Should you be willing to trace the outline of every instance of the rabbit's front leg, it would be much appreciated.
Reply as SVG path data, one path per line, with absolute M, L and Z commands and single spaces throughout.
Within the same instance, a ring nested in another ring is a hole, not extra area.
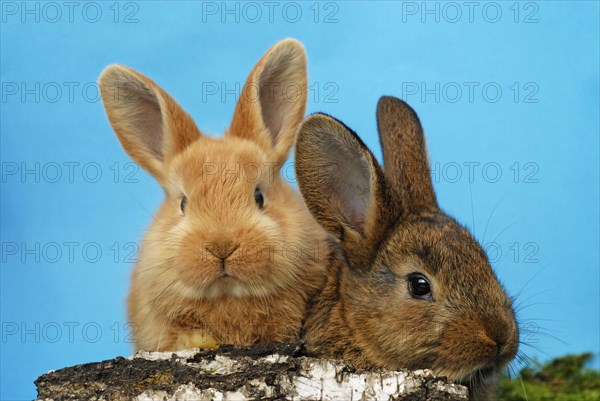
M 177 335 L 174 346 L 174 349 L 188 349 L 192 348 L 211 349 L 216 349 L 219 345 L 211 333 L 204 329 L 193 329 L 179 332 Z

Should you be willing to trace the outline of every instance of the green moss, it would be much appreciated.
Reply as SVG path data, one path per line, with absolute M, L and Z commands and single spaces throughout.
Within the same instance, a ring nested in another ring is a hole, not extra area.
M 525 401 L 529 400 L 542 401 L 600 401 L 600 372 L 584 367 L 593 358 L 591 353 L 565 355 L 544 364 L 534 362 L 532 367 L 528 367 L 521 370 L 519 377 L 512 380 L 505 377 L 501 384 L 501 401 Z
M 131 384 L 131 388 L 137 391 L 141 391 L 146 390 L 150 388 L 155 388 L 170 385 L 172 384 L 174 379 L 172 370 L 169 369 L 163 372 L 159 372 L 155 374 L 149 376 L 140 382 L 134 383 Z

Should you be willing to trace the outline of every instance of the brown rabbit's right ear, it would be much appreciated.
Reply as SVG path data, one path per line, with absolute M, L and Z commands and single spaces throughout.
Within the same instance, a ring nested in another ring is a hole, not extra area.
M 155 177 L 163 187 L 166 179 L 164 167 L 164 163 L 200 137 L 200 133 L 190 116 L 163 90 L 150 79 L 132 69 L 118 65 L 111 65 L 102 72 L 99 78 L 99 85 L 104 106 L 109 120 L 117 136 L 126 152 L 143 168 Z
M 323 114 L 315 114 L 307 118 L 302 124 L 297 137 L 295 151 L 295 168 L 299 187 L 309 209 L 320 224 L 332 234 L 341 240 L 346 251 L 351 253 L 351 257 L 364 258 L 373 250 L 389 225 L 394 221 L 396 214 L 394 204 L 384 179 L 382 170 L 373 155 L 356 134 L 338 120 Z
M 426 147 L 426 142 L 422 126 L 416 113 L 408 104 L 397 98 L 389 96 L 382 96 L 378 102 L 377 109 L 377 123 L 384 161 L 384 173 L 388 182 L 400 196 L 403 209 L 407 211 L 419 209 L 437 209 L 438 207 L 430 173 Z

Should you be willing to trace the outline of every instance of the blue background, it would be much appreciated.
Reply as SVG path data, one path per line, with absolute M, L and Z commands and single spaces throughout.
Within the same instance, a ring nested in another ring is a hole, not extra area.
M 132 265 L 130 256 L 162 198 L 162 191 L 149 175 L 133 167 L 108 124 L 94 83 L 104 66 L 118 61 L 150 76 L 179 101 L 204 131 L 221 134 L 230 121 L 236 98 L 223 92 L 242 84 L 253 65 L 268 48 L 283 37 L 294 37 L 303 42 L 308 53 L 310 86 L 308 112 L 324 111 L 341 119 L 359 133 L 380 158 L 374 115 L 376 102 L 383 93 L 404 98 L 418 111 L 426 131 L 438 198 L 444 209 L 470 228 L 489 251 L 495 269 L 511 294 L 521 293 L 519 318 L 525 327 L 523 353 L 543 360 L 569 352 L 599 351 L 599 11 L 597 2 L 478 2 L 471 15 L 462 2 L 277 2 L 271 16 L 267 3 L 228 3 L 229 15 L 221 2 L 115 2 L 77 3 L 70 16 L 68 6 L 3 1 L 1 29 L 1 148 L 2 172 L 1 222 L 2 244 L 1 288 L 1 399 L 31 399 L 36 395 L 32 380 L 48 370 L 130 354 L 124 304 Z

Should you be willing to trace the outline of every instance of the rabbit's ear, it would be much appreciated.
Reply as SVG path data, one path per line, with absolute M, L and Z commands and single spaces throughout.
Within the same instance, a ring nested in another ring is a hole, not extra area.
M 190 116 L 163 90 L 150 79 L 132 69 L 118 65 L 111 65 L 104 70 L 100 76 L 99 83 L 103 103 L 109 120 L 117 136 L 126 152 L 143 168 L 155 177 L 161 185 L 166 181 L 164 163 L 181 151 L 194 141 L 200 137 L 200 133 Z
M 374 248 L 389 225 L 395 221 L 395 207 L 386 186 L 382 171 L 373 155 L 356 134 L 338 120 L 323 114 L 316 114 L 307 118 L 300 128 L 296 142 L 295 155 L 296 173 L 299 187 L 310 211 L 324 228 L 343 242 L 345 250 L 360 253 L 368 253 Z
M 394 97 L 386 96 L 380 98 L 377 107 L 377 121 L 379 136 L 383 153 L 384 165 L 384 173 L 387 181 L 400 196 L 403 209 L 407 210 L 428 209 L 438 209 L 437 202 L 431 179 L 426 148 L 426 142 L 422 127 L 416 112 L 407 104 L 401 100 Z
M 271 155 L 275 161 L 281 165 L 287 158 L 289 151 L 293 145 L 296 133 L 305 113 L 307 97 L 307 87 L 306 58 L 303 46 L 297 41 L 292 39 L 287 39 L 277 43 L 261 58 L 249 75 L 240 95 L 229 130 L 227 134 L 251 140 L 257 143 Z

